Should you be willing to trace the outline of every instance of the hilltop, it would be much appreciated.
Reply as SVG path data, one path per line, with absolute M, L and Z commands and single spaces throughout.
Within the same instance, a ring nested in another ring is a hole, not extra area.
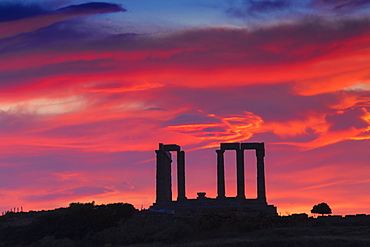
M 116 203 L 104 205 L 96 205 L 92 203 L 71 203 L 69 207 L 46 211 L 34 212 L 8 213 L 0 218 L 0 247 L 15 246 L 33 247 L 60 246 L 77 247 L 92 246 L 125 246 L 129 245 L 142 246 L 159 246 L 163 245 L 178 246 L 293 246 L 370 246 L 370 215 L 361 215 L 344 217 L 336 216 L 313 218 L 303 214 L 280 217 L 267 217 L 262 215 L 251 217 L 242 216 L 235 212 L 184 215 L 168 214 L 149 211 L 139 211 L 130 204 L 124 203 Z

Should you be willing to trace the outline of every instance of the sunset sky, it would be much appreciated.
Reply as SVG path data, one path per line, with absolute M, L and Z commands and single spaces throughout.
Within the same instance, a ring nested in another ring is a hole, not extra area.
M 195 198 L 197 192 L 204 191 L 210 197 L 216 197 L 216 150 L 220 142 L 266 142 L 265 168 L 268 203 L 276 206 L 281 214 L 309 212 L 314 204 L 327 202 L 334 214 L 370 213 L 370 2 L 365 0 L 154 0 L 113 0 L 109 2 L 90 2 L 78 0 L 14 0 L 0 2 L 0 212 L 20 206 L 26 211 L 66 207 L 72 202 L 92 202 L 101 203 L 127 202 L 146 209 L 155 201 L 155 151 L 160 143 L 180 145 L 186 153 L 186 181 L 188 198 Z M 255 153 L 245 151 L 247 198 L 256 198 Z M 226 156 L 226 196 L 236 196 L 235 152 L 227 151 Z

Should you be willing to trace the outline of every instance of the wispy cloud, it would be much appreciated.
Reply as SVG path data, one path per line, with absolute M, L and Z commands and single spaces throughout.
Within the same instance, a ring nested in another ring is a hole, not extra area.
M 290 0 L 265 0 L 261 1 L 249 0 L 244 0 L 242 1 L 232 2 L 232 5 L 226 9 L 226 13 L 231 16 L 238 18 L 245 18 L 253 16 L 260 14 L 269 14 L 273 13 L 286 11 L 291 5 Z
M 52 11 L 42 11 L 42 8 L 38 9 L 36 5 L 24 6 L 15 5 L 6 7 L 10 12 L 6 22 L 0 22 L 0 38 L 6 38 L 25 33 L 34 31 L 51 25 L 60 22 L 74 18 L 87 15 L 98 14 L 122 11 L 126 11 L 127 10 L 115 4 L 101 3 L 89 3 L 78 5 L 73 5 Z M 13 18 L 13 12 L 19 13 L 18 18 Z
M 314 0 L 311 2 L 311 6 L 315 8 L 331 10 L 331 11 L 341 13 L 346 13 L 353 12 L 365 9 L 370 7 L 370 5 L 369 1 L 363 0 Z
M 1 22 L 6 21 L 12 21 L 23 18 L 28 17 L 44 14 L 48 11 L 39 5 L 35 3 L 33 3 L 25 5 L 21 3 L 11 2 L 4 2 L 0 4 L 1 8 L 0 9 L 0 20 Z

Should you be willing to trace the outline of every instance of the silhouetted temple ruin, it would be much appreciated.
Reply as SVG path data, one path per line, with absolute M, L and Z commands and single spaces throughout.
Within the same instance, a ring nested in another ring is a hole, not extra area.
M 220 148 L 217 152 L 217 198 L 207 198 L 205 192 L 199 192 L 197 199 L 187 199 L 186 195 L 185 178 L 185 152 L 181 150 L 180 146 L 175 144 L 164 145 L 160 142 L 159 147 L 156 151 L 156 202 L 150 208 L 156 210 L 168 210 L 178 212 L 189 212 L 235 211 L 241 213 L 253 215 L 261 213 L 269 215 L 277 215 L 276 207 L 272 205 L 268 205 L 266 199 L 264 162 L 265 152 L 264 143 L 221 143 Z M 255 150 L 257 159 L 257 198 L 254 199 L 246 198 L 245 191 L 244 158 L 244 150 Z M 236 150 L 236 167 L 237 193 L 236 197 L 225 197 L 225 190 L 224 153 L 228 150 Z M 178 189 L 176 202 L 172 200 L 172 182 L 171 169 L 172 157 L 171 152 L 177 152 L 177 187 Z

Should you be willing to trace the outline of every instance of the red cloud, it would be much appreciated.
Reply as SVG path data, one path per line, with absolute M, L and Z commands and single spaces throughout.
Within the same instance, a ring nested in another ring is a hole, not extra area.
M 3 87 L 10 87 L 10 79 L 13 85 L 22 85 L 27 82 L 32 84 L 31 88 L 36 88 L 40 86 L 49 87 L 53 84 L 61 84 L 75 86 L 88 83 L 96 84 L 103 80 L 116 83 L 124 83 L 128 80 L 137 81 L 143 80 L 154 83 L 191 87 L 221 87 L 226 84 L 233 85 L 274 84 L 284 82 L 294 82 L 296 92 L 305 96 L 334 91 L 366 82 L 369 78 L 368 72 L 369 62 L 369 21 L 344 21 L 334 24 L 329 22 L 317 23 L 319 22 L 289 24 L 253 30 L 230 28 L 214 28 L 192 29 L 170 34 L 151 37 L 143 37 L 115 39 L 106 43 L 102 41 L 92 45 L 84 43 L 80 45 L 76 44 L 71 47 L 47 47 L 42 51 L 38 50 L 23 52 L 21 61 L 18 53 L 8 53 L 3 55 L 0 73 L 4 78 Z
M 154 196 L 154 171 L 153 152 L 159 142 L 180 144 L 189 154 L 189 194 L 195 196 L 196 190 L 206 189 L 211 197 L 215 192 L 214 150 L 204 148 L 217 146 L 219 142 L 266 141 L 270 158 L 267 168 L 268 194 L 271 202 L 291 209 L 286 198 L 293 198 L 296 209 L 307 211 L 319 200 L 330 199 L 341 212 L 350 212 L 344 206 L 355 207 L 354 203 L 345 202 L 330 192 L 339 191 L 349 195 L 348 186 L 357 189 L 362 185 L 368 185 L 366 178 L 361 177 L 361 184 L 353 178 L 358 174 L 366 174 L 366 160 L 360 159 L 354 163 L 361 169 L 347 175 L 344 167 L 352 162 L 353 153 L 369 142 L 370 109 L 370 97 L 366 88 L 353 87 L 367 82 L 369 78 L 369 23 L 366 19 L 356 21 L 292 23 L 254 29 L 222 27 L 191 29 L 164 34 L 123 37 L 102 36 L 94 41 L 79 39 L 47 44 L 41 49 L 30 45 L 39 42 L 37 34 L 27 36 L 30 46 L 13 45 L 18 35 L 0 43 L 5 47 L 0 53 L 0 127 L 1 131 L 0 166 L 18 177 L 14 180 L 25 182 L 18 186 L 7 180 L 8 187 L 0 191 L 2 195 L 14 194 L 4 205 L 10 206 L 12 202 L 29 205 L 40 209 L 46 204 L 39 201 L 48 197 L 50 208 L 70 199 L 107 202 L 124 198 L 140 207 L 140 203 L 152 203 Z M 3 28 L 3 35 L 8 36 L 41 28 L 41 16 L 35 16 L 26 29 L 18 29 L 14 34 Z M 52 12 L 49 23 L 73 16 L 60 12 Z M 325 173 L 325 169 L 332 171 L 336 166 L 336 161 L 341 166 L 332 175 Z M 40 31 L 43 35 L 52 33 L 53 27 Z M 365 198 L 359 192 L 356 196 L 357 203 Z M 28 196 L 32 192 L 37 200 L 33 203 Z M 76 15 L 87 14 L 65 9 Z M 65 197 L 65 193 L 71 193 L 77 197 Z M 366 157 L 367 151 L 357 156 Z M 27 188 L 32 183 L 38 188 Z M 76 172 L 83 175 L 71 177 Z M 230 185 L 228 193 L 234 193 Z M 45 174 L 37 173 L 49 169 Z M 28 174 L 24 169 L 34 171 Z M 199 174 L 205 174 L 200 181 Z M 117 183 L 125 180 L 127 184 Z

